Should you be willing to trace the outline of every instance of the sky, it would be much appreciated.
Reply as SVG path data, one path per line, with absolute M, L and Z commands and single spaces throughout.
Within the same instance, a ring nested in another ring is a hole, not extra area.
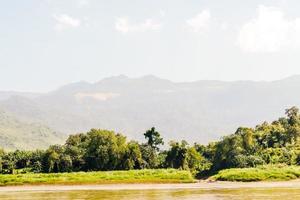
M 177 82 L 201 80 L 223 80 L 227 81 L 242 80 L 276 80 L 300 73 L 300 0 L 294 0 L 188 0 L 78 0 L 0 0 L 0 90 L 7 90 L 41 92 L 49 91 L 61 86 L 72 82 L 83 81 L 95 82 L 103 78 L 122 74 L 132 77 L 137 77 L 150 74 Z

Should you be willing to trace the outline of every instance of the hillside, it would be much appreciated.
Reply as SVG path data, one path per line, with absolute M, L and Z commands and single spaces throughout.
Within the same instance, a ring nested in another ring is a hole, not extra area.
M 281 80 L 269 82 L 239 81 L 232 82 L 216 81 L 200 81 L 181 83 L 177 83 L 151 76 L 146 76 L 138 78 L 129 78 L 125 76 L 118 76 L 107 78 L 95 83 L 79 82 L 70 84 L 48 93 L 30 96 L 22 94 L 0 97 L 0 108 L 13 114 L 23 121 L 45 124 L 54 130 L 67 134 L 85 131 L 94 128 L 112 129 L 123 133 L 131 139 L 143 139 L 142 133 L 150 127 L 155 126 L 162 134 L 167 141 L 173 139 L 185 139 L 189 141 L 196 141 L 202 143 L 218 139 L 223 135 L 233 132 L 239 126 L 252 126 L 266 120 L 270 121 L 276 118 L 279 112 L 283 114 L 284 109 L 293 105 L 300 106 L 300 82 L 300 76 L 294 76 Z
M 31 124 L 22 122 L 18 120 L 12 116 L 0 110 L 0 147 L 6 149 L 34 149 L 39 148 L 43 149 L 47 147 L 51 144 L 55 144 L 63 142 L 63 137 L 52 130 L 40 124 Z

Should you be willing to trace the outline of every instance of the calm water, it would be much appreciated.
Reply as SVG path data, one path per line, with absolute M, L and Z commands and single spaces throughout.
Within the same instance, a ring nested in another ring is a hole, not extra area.
M 300 189 L 277 189 L 237 189 L 231 190 L 227 189 L 221 190 L 198 190 L 194 189 L 174 190 L 166 190 L 122 191 L 79 191 L 39 192 L 0 192 L 0 199 L 11 200 L 35 200 L 39 199 L 52 200 L 93 200 L 97 199 L 110 200 L 193 200 L 197 199 L 214 200 L 293 200 L 300 199 Z

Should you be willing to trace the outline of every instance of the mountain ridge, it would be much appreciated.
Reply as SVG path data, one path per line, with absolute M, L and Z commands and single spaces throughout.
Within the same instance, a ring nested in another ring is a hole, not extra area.
M 300 76 L 298 75 L 275 81 L 217 81 L 209 80 L 189 82 L 174 82 L 151 75 L 137 78 L 131 78 L 121 75 L 100 80 L 94 83 L 84 82 L 77 82 L 66 85 L 48 93 L 44 93 L 30 98 L 21 95 L 17 96 L 13 95 L 7 98 L 0 98 L 0 108 L 16 116 L 24 121 L 44 124 L 64 135 L 86 131 L 92 128 L 112 129 L 125 134 L 131 139 L 143 140 L 143 131 L 155 125 L 165 137 L 167 141 L 173 139 L 183 139 L 205 143 L 218 139 L 223 135 L 233 132 L 239 126 L 252 126 L 265 120 L 274 120 L 286 108 L 293 106 L 300 106 L 300 95 L 296 92 L 300 90 Z
M 82 85 L 90 86 L 93 85 L 97 85 L 107 81 L 116 80 L 131 80 L 152 79 L 156 81 L 159 80 L 175 84 L 194 84 L 199 83 L 204 84 L 202 83 L 211 84 L 209 83 L 216 84 L 230 84 L 251 83 L 273 83 L 285 81 L 299 81 L 300 83 L 300 74 L 298 75 L 293 75 L 280 79 L 272 80 L 268 81 L 264 80 L 229 80 L 231 81 L 226 80 L 208 79 L 189 81 L 173 81 L 153 75 L 149 74 L 150 75 L 145 75 L 140 77 L 136 77 L 132 78 L 122 74 L 120 75 L 112 76 L 105 78 L 103 78 L 98 81 L 92 82 L 84 81 L 84 80 L 72 82 L 61 86 L 55 89 L 51 90 L 47 92 L 31 92 L 12 90 L 0 90 L 0 100 L 12 96 L 22 96 L 34 98 L 38 96 L 39 96 L 51 93 L 71 86 Z

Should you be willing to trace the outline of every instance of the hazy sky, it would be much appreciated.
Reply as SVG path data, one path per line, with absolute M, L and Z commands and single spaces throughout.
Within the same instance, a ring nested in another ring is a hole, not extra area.
M 68 83 L 83 80 L 93 82 L 109 76 L 123 74 L 134 77 L 150 74 L 176 81 L 188 81 L 204 79 L 233 80 L 273 80 L 300 73 L 300 0 L 294 0 L 181 0 L 28 0 L 24 1 L 16 0 L 0 0 L 0 90 L 41 91 L 47 91 Z

